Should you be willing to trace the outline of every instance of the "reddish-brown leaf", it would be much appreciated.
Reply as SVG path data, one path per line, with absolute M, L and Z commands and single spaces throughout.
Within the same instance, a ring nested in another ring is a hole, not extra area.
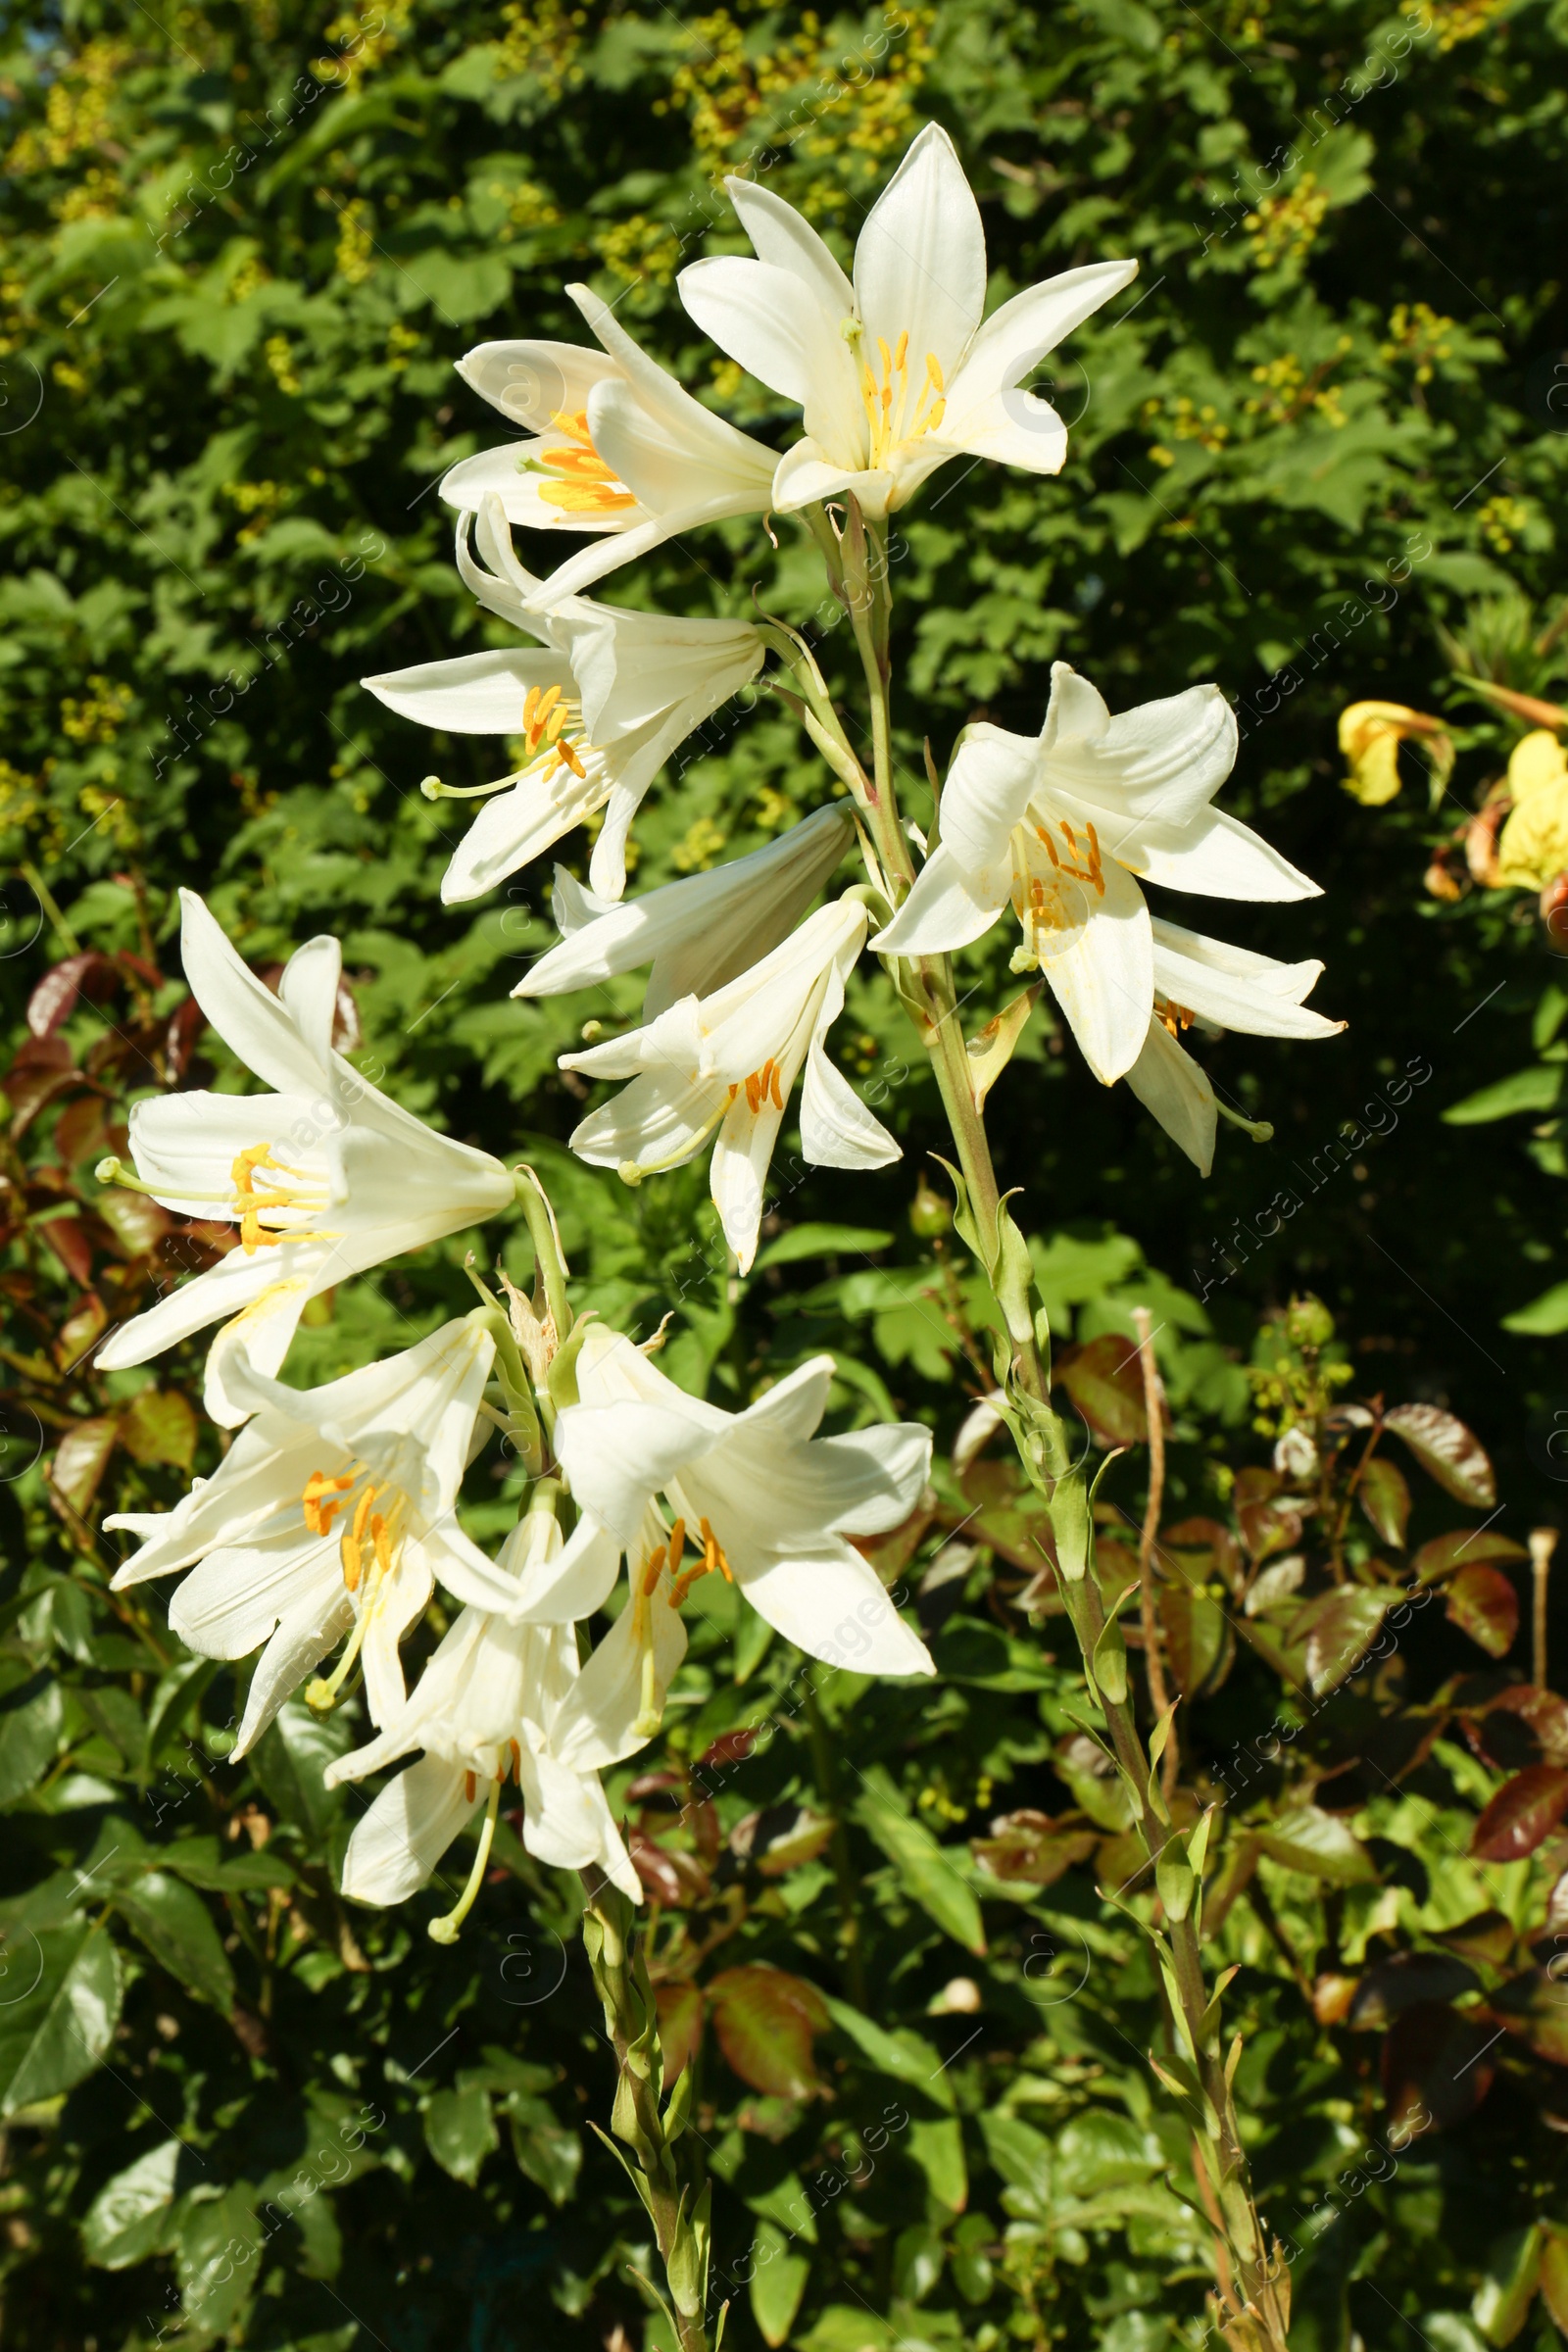
M 1148 1424 L 1140 1360 L 1136 1343 L 1119 1334 L 1103 1334 L 1059 1358 L 1054 1378 L 1066 1391 L 1097 1441 L 1105 1447 L 1122 1447 L 1148 1443 Z
M 102 1301 L 95 1292 L 89 1290 L 81 1296 L 62 1324 L 56 1337 L 54 1352 L 56 1362 L 66 1373 L 74 1370 L 94 1348 L 108 1326 L 109 1317 Z
M 1568 1999 L 1564 1998 L 1564 1984 L 1551 1975 L 1549 1965 L 1514 1979 L 1492 1997 L 1491 2004 L 1498 2019 L 1538 2056 L 1559 2066 L 1568 2066 Z
M 1346 1585 L 1308 1602 L 1289 1625 L 1290 1647 L 1303 1651 L 1306 1676 L 1314 1694 L 1320 1695 L 1338 1687 L 1356 1668 L 1377 1636 L 1392 1597 L 1391 1591 Z
M 691 1982 L 662 1984 L 656 1988 L 655 1997 L 663 2055 L 665 2089 L 671 2087 L 697 2052 L 702 2038 L 704 2020 L 704 1999 L 701 1989 Z
M 51 1035 L 24 1039 L 1 1084 L 14 1109 L 9 1132 L 18 1140 L 41 1111 L 58 1095 L 83 1082 L 82 1074 L 74 1067 L 71 1050 L 65 1039 Z
M 1568 1768 L 1539 1763 L 1528 1767 L 1508 1781 L 1484 1809 L 1473 1832 L 1469 1852 L 1478 1859 L 1500 1862 L 1516 1861 L 1536 1850 L 1568 1810 Z
M 1426 1542 L 1414 1554 L 1411 1564 L 1418 1581 L 1424 1584 L 1435 1582 L 1463 1566 L 1487 1562 L 1522 1560 L 1529 1556 L 1526 1548 L 1504 1535 L 1479 1530 L 1456 1530 Z
M 1553 1691 L 1525 1684 L 1510 1687 L 1494 1699 L 1492 1707 L 1511 1710 L 1528 1724 L 1541 1744 L 1545 1761 L 1558 1764 L 1568 1764 L 1568 1701 Z
M 680 1908 L 702 1899 L 710 1890 L 709 1875 L 696 1856 L 662 1845 L 635 1828 L 628 1838 L 629 1855 L 649 1895 L 667 1908 Z
M 1491 1509 L 1496 1502 L 1494 1467 L 1479 1440 L 1457 1417 L 1433 1404 L 1411 1404 L 1395 1407 L 1385 1415 L 1385 1427 L 1396 1431 L 1435 1482 L 1457 1500 L 1472 1507 Z
M 729 1768 L 751 1756 L 759 1737 L 757 1726 L 732 1730 L 711 1742 L 698 1759 L 698 1768 L 712 1767 Z
M 1413 2136 L 1432 2126 L 1443 2128 L 1458 2123 L 1475 2110 L 1489 2091 L 1496 2069 L 1486 2051 L 1496 2030 L 1461 2015 L 1444 2003 L 1424 2002 L 1409 2008 L 1396 2018 L 1384 2043 L 1382 2069 L 1391 2131 L 1396 2137 Z
M 1495 1968 L 1506 1967 L 1513 1953 L 1517 1936 L 1512 1924 L 1499 1910 L 1490 1909 L 1474 1915 L 1450 1929 L 1438 1932 L 1436 1939 L 1462 1958 Z
M 1446 1616 L 1493 1657 L 1503 1657 L 1511 1647 L 1517 1635 L 1519 1620 L 1518 1599 L 1512 1583 L 1499 1569 L 1484 1564 L 1474 1564 L 1459 1569 L 1446 1587 Z
M 110 992 L 117 978 L 115 968 L 109 957 L 96 951 L 82 951 L 71 956 L 51 968 L 33 989 L 26 1009 L 27 1026 L 33 1037 L 51 1036 L 70 1015 L 80 994 L 94 1001 Z
M 97 1416 L 76 1422 L 63 1437 L 51 1464 L 50 1479 L 57 1495 L 78 1515 L 84 1514 L 91 1503 L 106 1469 L 118 1436 L 118 1419 L 113 1416 Z
M 1359 1980 L 1348 2015 L 1351 2029 L 1362 2031 L 1386 2027 L 1392 2020 L 1421 2002 L 1448 2003 L 1460 1994 L 1477 1989 L 1479 1979 L 1463 1959 L 1446 1952 L 1399 1951 L 1374 1963 Z
M 112 1186 L 104 1188 L 95 1200 L 95 1208 L 108 1227 L 122 1254 L 129 1258 L 149 1254 L 170 1231 L 172 1223 L 170 1213 L 148 1196 Z
M 1234 1654 L 1234 1641 L 1228 1641 L 1229 1623 L 1221 1603 L 1185 1583 L 1161 1585 L 1158 1593 L 1158 1608 L 1175 1690 L 1188 1699 L 1222 1681 Z
M 1073 1865 L 1091 1856 L 1100 1841 L 1098 1832 L 1085 1826 L 1082 1814 L 1055 1817 L 1034 1809 L 1020 1809 L 992 1820 L 990 1836 L 970 1840 L 975 1861 L 1001 1881 L 1046 1886 L 1052 1885 Z
M 1276 1501 L 1284 1483 L 1276 1472 L 1250 1465 L 1238 1474 L 1233 1495 L 1244 1544 L 1254 1561 L 1259 1561 L 1275 1552 L 1290 1549 L 1299 1542 L 1302 1526 L 1301 1514 L 1288 1501 Z
M 1411 1505 L 1411 1498 L 1407 1483 L 1396 1464 L 1381 1456 L 1373 1456 L 1363 1471 L 1358 1491 L 1360 1507 L 1384 1542 L 1399 1548 L 1403 1548 Z
M 164 1044 L 164 1054 L 167 1076 L 172 1085 L 178 1085 L 185 1076 L 197 1042 L 206 1024 L 206 1017 L 193 996 L 180 1004 L 170 1017 Z
M 54 1131 L 54 1148 L 63 1167 L 74 1168 L 88 1160 L 95 1162 L 111 1152 L 123 1155 L 127 1146 L 127 1131 L 115 1120 L 108 1104 L 98 1094 L 84 1093 L 59 1112 Z
M 120 1435 L 125 1449 L 141 1464 L 168 1464 L 189 1471 L 193 1462 L 198 1431 L 197 1415 L 184 1396 L 176 1391 L 163 1392 L 150 1388 L 139 1392 L 122 1417 Z
M 1240 1548 L 1232 1532 L 1217 1520 L 1200 1515 L 1161 1529 L 1158 1547 L 1161 1559 L 1170 1553 L 1177 1568 L 1189 1583 L 1200 1583 L 1215 1575 L 1234 1592 L 1239 1590 L 1244 1575 Z
M 92 1236 L 79 1215 L 71 1213 L 63 1215 L 51 1215 L 33 1228 L 78 1286 L 85 1286 L 90 1279 L 92 1263 Z
M 723 2054 L 738 2077 L 760 2092 L 800 2100 L 821 2087 L 813 2060 L 812 2038 L 826 2030 L 830 2020 L 819 1991 L 805 1980 L 761 1963 L 748 1963 L 719 1973 L 707 1987 L 710 2012 Z
M 818 1857 L 831 1842 L 836 1822 L 793 1803 L 781 1803 L 746 1817 L 733 1828 L 727 1840 L 731 1851 L 741 1860 L 750 1862 L 763 1877 L 781 1877 Z

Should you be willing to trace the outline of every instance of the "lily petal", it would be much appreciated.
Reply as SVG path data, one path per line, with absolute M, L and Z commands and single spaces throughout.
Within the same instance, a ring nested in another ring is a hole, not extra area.
M 928 353 L 934 354 L 946 375 L 952 375 L 982 318 L 987 276 L 984 234 L 978 206 L 948 133 L 931 123 L 917 135 L 861 228 L 855 259 L 855 290 L 867 340 L 884 339 L 893 350 L 906 331 L 911 375 L 918 381 Z
M 1107 1086 L 1128 1072 L 1143 1049 L 1152 1009 L 1153 976 L 1152 936 L 1147 906 L 1135 881 L 1112 861 L 1103 870 L 1103 896 L 1094 899 L 1084 885 L 1071 886 L 1082 908 L 1081 922 L 1054 934 L 1050 951 L 1042 956 L 1041 967 L 1093 1072 Z
M 1127 1074 L 1128 1086 L 1206 1178 L 1212 1165 L 1218 1116 L 1212 1088 L 1204 1072 L 1180 1047 L 1158 1019 L 1152 1020 L 1143 1050 Z

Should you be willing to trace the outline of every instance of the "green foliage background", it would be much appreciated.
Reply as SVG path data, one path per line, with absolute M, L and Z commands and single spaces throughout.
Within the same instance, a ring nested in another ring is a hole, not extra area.
M 219 1761 L 234 1679 L 179 1663 L 156 1596 L 110 1610 L 102 1510 L 178 1494 L 194 1440 L 177 1404 L 122 1422 L 142 1376 L 97 1381 L 59 1336 L 132 1301 L 147 1238 L 91 1227 L 103 1125 L 60 1107 L 164 1083 L 178 982 L 174 889 L 199 885 L 260 969 L 321 927 L 343 936 L 363 1067 L 424 1116 L 546 1173 L 586 1302 L 645 1333 L 672 1307 L 671 1371 L 730 1401 L 821 1345 L 841 1352 L 841 1415 L 918 1412 L 950 1440 L 967 1397 L 938 1275 L 905 1213 L 939 1116 L 911 1033 L 872 965 L 855 982 L 838 1048 L 908 1155 L 854 1195 L 858 1239 L 821 1234 L 845 1196 L 786 1161 L 757 1281 L 726 1282 L 699 1174 L 624 1191 L 565 1156 L 577 1105 L 554 1068 L 588 1008 L 506 997 L 550 931 L 539 871 L 473 910 L 439 906 L 451 817 L 416 792 L 422 773 L 478 781 L 494 747 L 427 742 L 362 692 L 358 677 L 491 641 L 454 574 L 440 471 L 501 436 L 451 363 L 484 337 L 582 334 L 561 282 L 586 276 L 687 383 L 764 437 L 788 420 L 695 337 L 672 288 L 678 266 L 742 244 L 714 175 L 747 163 L 843 242 L 923 120 L 952 130 L 983 202 L 996 302 L 1044 273 L 1115 252 L 1139 258 L 1139 284 L 1048 365 L 1075 438 L 1059 480 L 951 470 L 897 521 L 900 758 L 919 815 L 922 730 L 940 753 L 976 712 L 1033 729 L 1054 657 L 1086 668 L 1116 707 L 1214 677 L 1238 703 L 1245 742 L 1229 800 L 1325 886 L 1307 906 L 1236 912 L 1228 936 L 1328 965 L 1319 1002 L 1351 1024 L 1335 1046 L 1218 1045 L 1215 1078 L 1277 1141 L 1231 1141 L 1202 1184 L 1121 1090 L 1102 1094 L 1038 1015 L 994 1117 L 1004 1183 L 1024 1185 L 1063 1339 L 1089 1340 L 1152 1304 L 1178 1430 L 1173 1511 L 1216 1508 L 1215 1469 L 1260 1459 L 1242 1370 L 1260 1312 L 1308 1286 L 1333 1305 L 1358 1393 L 1449 1404 L 1496 1456 L 1513 1535 L 1556 1508 L 1554 1416 L 1568 1401 L 1551 1328 L 1501 1329 L 1562 1267 L 1561 1147 L 1552 1134 L 1443 1117 L 1552 1043 L 1567 1003 L 1528 898 L 1424 899 L 1420 869 L 1500 766 L 1511 730 L 1471 723 L 1446 803 L 1359 809 L 1339 791 L 1334 715 L 1353 698 L 1458 704 L 1434 633 L 1504 595 L 1552 605 L 1568 446 L 1563 244 L 1567 15 L 1550 7 L 1084 0 L 1047 10 L 987 0 L 851 13 L 388 1 L 358 16 L 260 0 L 246 7 L 6 6 L 1 17 L 0 801 L 11 1044 L 42 972 L 74 951 L 135 957 L 60 1030 L 90 1085 L 36 1109 L 37 1054 L 12 1070 L 6 1365 L 50 1441 L 83 1415 L 113 1443 L 63 1512 L 34 1469 L 8 1486 L 0 1744 L 9 1968 L 35 1942 L 47 1966 L 7 2045 L 7 2332 L 18 2345 L 492 2346 L 641 2334 L 629 2199 L 590 2134 L 609 2086 L 564 1888 L 509 1845 L 476 1933 L 443 1955 L 411 1923 L 343 1915 L 329 1879 L 348 1801 L 319 1788 L 321 1731 L 291 1724 L 241 1781 Z M 871 1937 L 871 1997 L 850 1997 L 830 1861 L 750 1879 L 723 1964 L 776 1960 L 836 1999 L 828 2103 L 704 2078 L 728 2263 L 775 2230 L 777 2300 L 742 2281 L 731 2325 L 820 2351 L 1058 2339 L 1155 2352 L 1200 2308 L 1203 2233 L 1164 2185 L 1187 2162 L 1143 2058 L 1159 2025 L 1137 1942 L 1082 1872 L 978 1905 L 968 1847 L 998 1805 L 1056 1807 L 1074 1677 L 986 1588 L 1002 1554 L 981 1546 L 935 1699 L 838 1679 L 808 1701 L 797 1660 L 699 1642 L 670 1749 L 679 1768 L 741 1721 L 780 1725 L 717 1799 L 722 1829 L 772 1803 L 837 1812 Z M 1549 2083 L 1412 2158 L 1325 2235 L 1300 2276 L 1301 2344 L 1506 2341 L 1509 2237 L 1557 2197 Z M 1233 1911 L 1250 2035 L 1242 2066 L 1272 2211 L 1309 2213 L 1381 2114 L 1370 2045 L 1318 2028 L 1261 1912 Z M 820 799 L 826 780 L 781 709 L 722 716 L 649 800 L 634 888 L 755 846 Z M 616 576 L 612 598 L 700 613 L 767 610 L 821 630 L 828 675 L 849 672 L 805 535 L 729 527 Z M 289 1376 L 327 1378 L 466 1302 L 457 1249 L 353 1286 L 302 1336 Z M 1441 1871 L 1496 1776 L 1457 1746 L 1423 1819 L 1376 1828 Z M 1369 1935 L 1288 1870 L 1276 1891 L 1308 1964 L 1361 1966 Z M 1040 2009 L 1028 1964 L 1059 1912 L 1094 1963 L 1077 1997 Z M 1267 1719 L 1279 1693 L 1249 1651 L 1203 1735 L 1217 1755 Z M 888 2152 L 791 2239 L 788 2183 L 864 2155 L 878 2130 Z M 1457 1633 L 1423 1627 L 1406 1700 L 1474 1665 Z M 81 1208 L 95 1260 L 83 1278 L 45 1231 Z M 957 1973 L 983 1982 L 982 2037 L 939 2001 Z M 311 2165 L 322 2180 L 272 2235 L 258 2215 Z M 980 1018 L 1005 987 L 1002 948 L 968 963 Z M 470 1524 L 498 1534 L 509 1488 L 481 1472 Z M 1560 1080 L 1518 1093 L 1539 1121 Z

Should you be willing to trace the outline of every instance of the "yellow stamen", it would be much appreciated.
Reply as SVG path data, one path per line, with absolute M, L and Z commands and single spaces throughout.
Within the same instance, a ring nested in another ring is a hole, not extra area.
M 456 1941 L 462 1926 L 476 1898 L 488 1865 L 504 1775 L 491 1782 L 485 1819 L 481 1828 L 472 1866 L 462 1895 L 451 1912 L 430 1922 L 427 1931 L 432 1939 L 445 1945 Z M 470 1803 L 476 1794 L 476 1776 L 471 1772 L 465 1775 L 465 1788 Z
M 571 415 L 557 411 L 551 418 L 552 424 L 568 437 L 571 446 L 541 448 L 532 467 L 556 473 L 563 478 L 542 483 L 539 490 L 540 501 L 568 513 L 611 513 L 635 508 L 637 501 L 595 450 L 588 428 L 587 411 L 583 410 Z
M 310 1474 L 301 1496 L 303 1514 L 308 1531 L 319 1537 L 329 1534 L 334 1517 L 346 1506 L 338 1497 L 350 1491 L 355 1483 L 353 1473 L 333 1477 L 318 1469 Z

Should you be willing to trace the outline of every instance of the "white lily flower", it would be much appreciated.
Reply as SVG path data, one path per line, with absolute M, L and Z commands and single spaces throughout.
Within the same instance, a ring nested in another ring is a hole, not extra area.
M 275 1092 L 244 1096 L 194 1091 L 144 1101 L 130 1111 L 130 1148 L 141 1189 L 173 1212 L 238 1224 L 238 1246 L 220 1260 L 111 1334 L 96 1357 L 102 1370 L 136 1366 L 217 1320 L 234 1316 L 209 1353 L 205 1400 L 211 1418 L 232 1428 L 253 1409 L 227 1373 L 240 1345 L 259 1372 L 278 1371 L 306 1301 L 356 1272 L 471 1225 L 511 1204 L 514 1179 L 492 1155 L 436 1133 L 370 1086 L 330 1046 L 341 966 L 340 944 L 324 936 L 309 941 L 290 957 L 275 997 L 245 965 L 199 896 L 182 890 L 181 951 L 187 982 L 208 1020 L 245 1064 Z M 120 1174 L 118 1162 L 104 1162 L 105 1181 Z
M 1058 661 L 1042 733 L 1033 740 L 983 722 L 965 730 L 941 798 L 941 840 L 891 925 L 872 944 L 879 953 L 912 956 L 962 948 L 982 936 L 1011 902 L 1025 934 L 1012 969 L 1044 972 L 1094 1073 L 1106 1085 L 1129 1072 L 1147 1040 L 1153 996 L 1153 936 L 1140 879 L 1198 894 L 1280 902 L 1318 895 L 1317 887 L 1244 824 L 1209 805 L 1235 760 L 1235 717 L 1216 686 L 1202 685 L 1112 716 L 1095 686 Z
M 459 371 L 474 390 L 534 437 L 482 453 L 452 467 L 440 484 L 442 498 L 459 509 L 476 510 L 487 493 L 499 495 L 511 522 L 542 530 L 606 533 L 600 543 L 561 565 L 551 583 L 557 596 L 573 593 L 681 532 L 729 516 L 766 512 L 777 455 L 704 408 L 627 335 L 603 302 L 581 283 L 565 289 L 603 349 L 599 352 L 556 342 L 494 342 L 474 348 L 459 364 Z
M 518 1624 L 478 1607 L 467 1607 L 438 1646 L 413 1694 L 380 1736 L 328 1767 L 327 1785 L 359 1780 L 419 1748 L 423 1756 L 379 1793 L 350 1838 L 343 1869 L 344 1894 L 384 1906 L 405 1900 L 426 1882 L 455 1838 L 481 1807 L 487 1815 L 468 1886 L 456 1911 L 431 1929 L 439 1940 L 452 1940 L 482 1881 L 502 1787 L 515 1777 L 523 1804 L 523 1843 L 538 1860 L 564 1868 L 598 1867 L 635 1902 L 643 1892 L 595 1774 L 559 1761 L 552 1727 L 570 1695 L 577 1674 L 576 1636 L 570 1625 Z M 496 1565 L 497 1576 L 511 1583 L 537 1570 L 562 1548 L 561 1530 L 552 1512 L 532 1511 L 514 1528 Z
M 603 898 L 616 899 L 624 887 L 627 830 L 653 779 L 678 745 L 756 675 L 765 657 L 758 628 L 744 620 L 677 617 L 607 607 L 576 596 L 558 601 L 515 558 L 501 501 L 492 492 L 475 518 L 482 564 L 469 553 L 467 514 L 457 530 L 459 570 L 483 603 L 541 642 L 541 650 L 498 649 L 367 678 L 360 682 L 399 714 L 437 730 L 522 739 L 521 765 L 486 788 L 432 789 L 432 797 L 484 801 L 442 879 L 442 899 L 449 905 L 477 897 L 531 861 L 588 816 L 608 810 L 591 858 L 592 887 Z
M 642 1011 L 649 1020 L 683 997 L 708 997 L 778 947 L 840 862 L 853 838 L 853 817 L 844 804 L 822 808 L 762 849 L 737 860 L 682 879 L 632 901 L 618 903 L 586 890 L 563 867 L 556 868 L 552 909 L 563 941 L 537 959 L 512 993 L 520 999 L 562 994 L 651 963 Z
M 575 1129 L 569 1147 L 592 1164 L 615 1167 L 627 1182 L 685 1163 L 714 1136 L 710 1189 L 743 1273 L 755 1256 L 763 1204 L 763 1186 L 791 1088 L 804 1065 L 801 1122 L 803 1153 L 814 1165 L 862 1168 L 886 1165 L 901 1156 L 899 1147 L 827 1058 L 822 1041 L 843 1006 L 845 981 L 864 941 L 867 925 L 864 906 L 845 898 L 819 909 L 762 959 L 708 997 L 684 996 L 645 1026 L 560 1060 L 560 1067 L 633 1083 Z
M 229 1366 L 230 1393 L 251 1417 L 210 1480 L 199 1479 L 173 1511 L 115 1516 L 105 1521 L 142 1540 L 113 1579 L 116 1591 L 189 1568 L 171 1604 L 170 1625 L 190 1649 L 210 1657 L 236 1659 L 261 1649 L 234 1753 L 243 1757 L 287 1698 L 347 1633 L 350 1644 L 329 1688 L 334 1697 L 356 1660 L 363 1662 L 369 1712 L 379 1723 L 391 1720 L 405 1700 L 399 1642 L 426 1605 L 435 1580 L 466 1603 L 506 1604 L 514 1589 L 457 1524 L 455 1508 L 495 1347 L 476 1317 L 454 1320 L 407 1351 L 306 1393 L 258 1374 L 238 1349 Z
M 1118 261 L 1074 269 L 1017 295 L 982 324 L 987 279 L 985 239 L 978 206 L 947 132 L 932 124 L 920 131 L 860 229 L 851 282 L 819 235 L 790 204 L 749 179 L 731 176 L 725 184 L 759 259 L 712 258 L 680 272 L 680 296 L 694 320 L 742 367 L 803 410 L 806 435 L 779 463 L 771 502 L 783 512 L 851 491 L 872 518 L 902 505 L 939 465 L 965 453 L 1048 474 L 1059 471 L 1066 456 L 1067 429 L 1047 402 L 1019 387 L 1054 345 L 1136 275 L 1137 263 Z
M 566 1549 L 523 1579 L 523 1612 L 541 1622 L 584 1619 L 606 1604 L 625 1552 L 631 1573 L 628 1599 L 611 1632 L 590 1658 L 554 1725 L 554 1743 L 561 1760 L 585 1770 L 627 1756 L 657 1730 L 666 1689 L 686 1649 L 680 1608 L 705 1575 L 719 1573 L 780 1633 L 814 1658 L 863 1674 L 932 1674 L 933 1661 L 849 1536 L 873 1536 L 900 1524 L 919 1499 L 929 1469 L 931 1435 L 916 1425 L 880 1427 L 827 1439 L 815 1438 L 835 1369 L 831 1355 L 812 1358 L 738 1415 L 687 1396 L 622 1335 L 592 1326 L 576 1360 L 578 1401 L 561 1411 L 555 1443 L 582 1519 Z
M 1211 1083 L 1176 1041 L 1196 1016 L 1219 1028 L 1287 1039 L 1321 1038 L 1337 1034 L 1347 1026 L 1308 1009 L 1302 1003 L 1325 967 L 1317 960 L 1287 964 L 1156 919 L 1153 923 L 1154 1010 L 1144 1047 L 1126 1076 L 1132 1091 L 1205 1176 L 1211 1168 L 1219 1113 Z

